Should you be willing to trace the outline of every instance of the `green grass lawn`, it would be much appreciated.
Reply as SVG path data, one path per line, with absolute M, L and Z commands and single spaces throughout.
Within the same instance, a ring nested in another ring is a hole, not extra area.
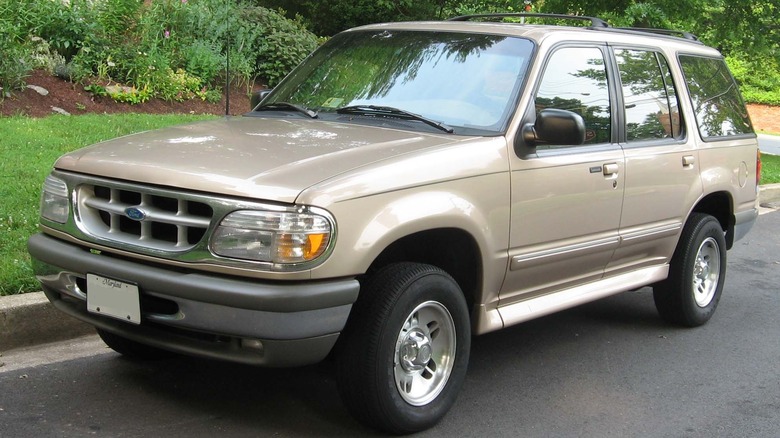
M 41 290 L 33 277 L 26 248 L 26 239 L 38 229 L 39 196 L 43 180 L 50 170 L 57 157 L 67 152 L 104 140 L 136 132 L 214 117 L 209 116 L 126 114 L 109 115 L 53 116 L 42 118 L 13 117 L 0 119 L 0 295 L 6 295 Z
M 764 154 L 762 157 L 762 171 L 761 184 L 773 184 L 780 183 L 780 156 L 776 155 L 770 155 Z

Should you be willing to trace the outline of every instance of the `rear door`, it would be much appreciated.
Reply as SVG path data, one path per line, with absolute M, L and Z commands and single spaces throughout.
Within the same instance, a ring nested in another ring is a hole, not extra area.
M 608 276 L 666 262 L 673 252 L 680 232 L 689 211 L 701 194 L 702 189 L 699 156 L 694 139 L 686 132 L 684 120 L 678 99 L 679 82 L 673 77 L 666 55 L 660 50 L 630 47 L 614 47 L 610 50 L 614 55 L 619 78 L 624 119 L 620 135 L 625 154 L 625 193 L 620 229 L 621 243 L 607 269 Z

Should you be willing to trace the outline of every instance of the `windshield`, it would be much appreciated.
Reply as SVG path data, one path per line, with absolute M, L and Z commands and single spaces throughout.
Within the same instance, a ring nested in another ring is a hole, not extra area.
M 502 133 L 516 103 L 516 97 L 525 75 L 534 44 L 527 40 L 508 36 L 439 32 L 382 30 L 345 32 L 331 39 L 286 78 L 262 104 L 285 102 L 316 111 L 321 115 L 335 114 L 338 109 L 357 106 L 379 106 L 399 109 L 451 127 L 458 133 Z M 379 121 L 375 113 L 369 119 Z M 354 119 L 356 111 L 349 111 Z

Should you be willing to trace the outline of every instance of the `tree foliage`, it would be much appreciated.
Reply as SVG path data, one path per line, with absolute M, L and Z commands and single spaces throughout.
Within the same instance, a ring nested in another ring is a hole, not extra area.
M 491 12 L 502 12 L 520 10 L 523 3 L 517 0 L 331 0 L 327 1 L 315 0 L 255 0 L 256 3 L 269 8 L 282 8 L 287 11 L 289 17 L 299 14 L 304 17 L 312 31 L 319 35 L 330 36 L 348 28 L 372 23 L 417 20 L 438 20 L 457 15 Z
M 377 22 L 428 19 L 442 19 L 458 15 L 500 12 L 519 12 L 530 6 L 533 12 L 540 12 L 595 16 L 605 19 L 613 26 L 630 27 L 650 27 L 683 30 L 697 35 L 705 44 L 718 48 L 727 58 L 749 101 L 774 104 L 780 103 L 780 22 L 777 17 L 780 12 L 780 3 L 775 0 L 530 0 L 528 6 L 524 0 L 253 0 L 259 5 L 286 9 L 290 16 L 300 15 L 312 31 L 319 35 L 329 36 L 350 27 Z
M 720 50 L 726 57 L 748 101 L 775 105 L 780 104 L 780 36 L 780 23 L 777 19 L 780 7 L 776 0 L 649 0 L 645 1 L 629 0 L 539 0 L 540 11 L 549 12 L 600 16 L 616 26 L 668 28 L 688 31 L 697 35 L 704 43 Z
M 540 11 L 600 16 L 608 18 L 613 25 L 643 27 L 678 28 L 695 33 L 706 43 L 720 49 L 724 54 L 743 53 L 765 54 L 777 56 L 780 45 L 780 26 L 776 18 L 780 8 L 776 0 L 651 0 L 644 1 L 627 0 L 544 0 L 540 2 Z
M 719 48 L 726 56 L 736 52 L 742 53 L 778 55 L 780 43 L 780 23 L 777 19 L 780 7 L 776 0 L 553 0 L 532 0 L 528 2 L 535 12 L 598 16 L 617 26 L 675 28 L 693 32 L 708 44 Z M 274 8 L 283 8 L 291 14 L 301 14 L 312 30 L 319 35 L 332 35 L 349 27 L 378 22 L 426 19 L 441 19 L 461 14 L 523 11 L 526 2 L 519 0 L 255 0 L 255 3 Z

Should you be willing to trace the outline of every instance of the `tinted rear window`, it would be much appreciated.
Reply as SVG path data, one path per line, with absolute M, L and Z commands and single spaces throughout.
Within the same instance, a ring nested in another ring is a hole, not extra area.
M 753 129 L 747 112 L 743 103 L 736 84 L 725 63 L 722 59 L 687 55 L 680 55 L 680 61 L 686 80 L 693 105 L 697 123 L 701 136 L 705 139 L 753 133 Z

